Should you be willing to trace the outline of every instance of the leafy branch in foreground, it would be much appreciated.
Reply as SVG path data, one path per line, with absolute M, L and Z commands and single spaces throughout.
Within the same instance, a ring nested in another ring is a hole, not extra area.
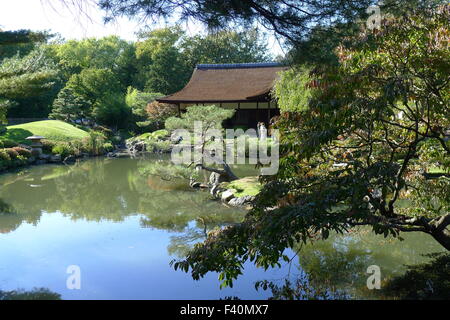
M 194 279 L 199 279 L 209 272 L 219 272 L 224 285 L 230 285 L 242 272 L 244 263 L 249 260 L 264 268 L 278 265 L 286 248 L 293 247 L 295 243 L 328 238 L 331 232 L 343 233 L 354 226 L 369 225 L 376 234 L 396 237 L 402 232 L 425 232 L 450 251 L 450 179 L 443 170 L 432 179 L 425 178 L 423 174 L 432 169 L 448 166 L 450 155 L 450 142 L 448 138 L 449 121 L 450 75 L 450 55 L 448 43 L 450 10 L 448 4 L 438 10 L 415 12 L 409 16 L 385 21 L 381 31 L 365 31 L 358 37 L 348 40 L 349 45 L 338 47 L 339 66 L 321 72 L 316 70 L 309 75 L 320 84 L 313 87 L 308 105 L 295 112 L 283 112 L 276 125 L 281 132 L 281 150 L 280 169 L 277 175 L 266 179 L 266 184 L 258 196 L 253 208 L 241 223 L 211 232 L 205 242 L 197 244 L 184 260 L 176 262 L 174 266 L 192 274 Z

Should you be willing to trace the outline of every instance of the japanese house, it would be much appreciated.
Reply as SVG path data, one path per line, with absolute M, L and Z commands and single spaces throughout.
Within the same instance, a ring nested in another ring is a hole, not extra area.
M 214 104 L 223 108 L 231 108 L 236 110 L 234 117 L 225 123 L 225 127 L 235 127 L 256 128 L 257 122 L 263 122 L 268 126 L 270 119 L 274 116 L 279 115 L 279 110 L 276 102 L 270 94 L 274 84 L 278 77 L 280 72 L 287 68 L 278 63 L 242 63 L 240 64 L 199 64 L 194 71 L 188 84 L 181 90 L 173 94 L 157 99 L 160 102 L 168 103 L 177 105 L 180 113 L 186 110 L 186 107 L 193 105 L 207 105 Z

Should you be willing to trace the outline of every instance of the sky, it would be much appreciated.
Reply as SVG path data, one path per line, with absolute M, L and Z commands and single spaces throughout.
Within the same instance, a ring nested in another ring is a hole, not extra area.
M 59 33 L 65 40 L 74 39 L 79 39 L 93 37 L 99 38 L 104 36 L 115 35 L 127 40 L 136 40 L 136 32 L 146 26 L 141 22 L 130 20 L 127 18 L 119 18 L 117 21 L 106 24 L 103 23 L 103 12 L 92 4 L 91 0 L 83 1 L 84 5 L 81 9 L 74 7 L 68 7 L 58 0 L 0 0 L 0 29 L 5 30 L 30 29 L 36 31 L 49 30 L 54 33 Z M 189 35 L 192 35 L 203 32 L 203 27 L 199 24 L 191 21 L 182 25 Z M 275 56 L 283 53 L 274 36 L 268 36 L 269 51 Z M 162 22 L 147 25 L 153 28 L 163 27 L 166 24 Z

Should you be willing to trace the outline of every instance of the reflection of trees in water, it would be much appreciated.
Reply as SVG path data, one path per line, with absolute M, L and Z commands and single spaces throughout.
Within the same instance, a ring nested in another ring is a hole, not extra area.
M 392 278 L 402 274 L 406 271 L 405 265 L 414 265 L 429 259 L 424 254 L 443 250 L 435 241 L 426 241 L 427 235 L 417 234 L 405 234 L 405 242 L 397 239 L 386 239 L 379 235 L 375 235 L 367 228 L 361 228 L 344 235 L 333 235 L 325 241 L 319 240 L 311 244 L 302 245 L 298 252 L 298 274 L 289 277 L 288 286 L 284 283 L 277 283 L 275 287 L 271 288 L 275 297 L 282 298 L 294 292 L 298 293 L 298 297 L 308 297 L 308 294 L 325 296 L 333 298 L 380 298 L 379 292 L 368 290 L 366 284 L 369 274 L 365 273 L 370 265 L 378 265 L 381 270 L 382 285 Z M 305 292 L 306 286 L 311 291 Z
M 0 233 L 8 233 L 16 229 L 22 223 L 22 219 L 16 214 L 15 210 L 12 206 L 1 199 L 0 200 Z
M 61 300 L 61 295 L 57 293 L 53 292 L 48 289 L 44 288 L 35 288 L 28 291 L 22 289 L 10 291 L 4 291 L 0 290 L 0 301 L 3 300 Z
M 180 246 L 184 236 L 187 244 L 201 238 L 197 233 L 202 234 L 216 226 L 238 221 L 242 218 L 243 211 L 224 207 L 211 199 L 207 192 L 181 189 L 178 182 L 165 182 L 156 177 L 141 176 L 139 167 L 144 166 L 151 160 L 139 161 L 128 159 L 93 159 L 70 166 L 52 166 L 36 167 L 19 177 L 0 177 L 10 181 L 0 189 L 0 197 L 7 200 L 16 213 L 10 217 L 0 216 L 0 228 L 9 232 L 15 229 L 23 222 L 37 223 L 43 212 L 60 212 L 73 220 L 84 219 L 90 221 L 122 221 L 129 215 L 142 214 L 141 223 L 142 227 L 150 227 L 180 233 L 172 239 Z

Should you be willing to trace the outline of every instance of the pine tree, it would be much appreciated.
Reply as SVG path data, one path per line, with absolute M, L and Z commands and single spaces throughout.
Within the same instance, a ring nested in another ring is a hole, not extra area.
M 83 125 L 83 121 L 90 118 L 90 103 L 85 100 L 81 97 L 77 95 L 69 88 L 63 88 L 59 93 L 53 104 L 52 112 L 49 116 L 50 118 L 55 119 L 62 120 L 68 122 L 76 122 L 78 119 Z

